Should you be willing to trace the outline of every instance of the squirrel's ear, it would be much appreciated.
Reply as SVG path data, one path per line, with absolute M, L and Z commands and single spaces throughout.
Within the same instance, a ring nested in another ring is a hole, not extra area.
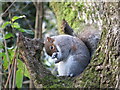
M 47 41 L 53 43 L 54 39 L 49 37 L 47 37 Z

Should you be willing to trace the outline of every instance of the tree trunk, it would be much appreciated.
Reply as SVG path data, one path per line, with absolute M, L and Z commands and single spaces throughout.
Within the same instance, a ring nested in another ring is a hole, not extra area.
M 87 24 L 91 24 L 89 25 L 95 24 L 98 29 L 102 31 L 101 38 L 97 49 L 93 56 L 93 57 L 90 63 L 84 72 L 79 76 L 74 78 L 62 77 L 56 77 L 51 74 L 50 71 L 46 70 L 42 62 L 38 62 L 38 60 L 37 56 L 39 52 L 43 46 L 42 40 L 32 39 L 28 39 L 23 36 L 20 34 L 18 38 L 19 39 L 18 44 L 19 48 L 20 46 L 20 51 L 21 55 L 24 60 L 27 67 L 30 73 L 31 77 L 32 81 L 33 80 L 36 87 L 47 87 L 51 88 L 62 87 L 88 87 L 107 88 L 120 88 L 119 78 L 120 80 L 119 72 L 119 68 L 120 62 L 119 64 L 120 58 L 120 39 L 119 20 L 118 14 L 119 12 L 119 8 L 118 10 L 119 3 L 117 2 L 111 3 L 107 2 L 103 3 L 77 3 L 79 2 L 74 3 L 70 2 L 62 3 L 53 2 L 55 3 L 51 3 L 51 5 L 54 11 L 57 18 L 59 31 L 60 31 L 61 25 L 62 20 L 65 19 L 76 32 L 80 32 L 85 26 Z
M 120 84 L 119 82 L 120 78 L 119 73 L 120 75 L 119 69 L 120 69 L 118 65 L 120 65 L 119 61 L 120 59 L 120 36 L 119 17 L 118 15 L 119 11 L 119 4 L 118 2 L 114 2 L 110 3 L 111 2 L 99 3 L 84 3 L 78 4 L 77 2 L 75 3 L 51 3 L 51 5 L 54 11 L 57 18 L 59 31 L 60 31 L 60 24 L 62 20 L 62 19 L 66 19 L 71 25 L 73 29 L 76 29 L 76 27 L 80 29 L 81 29 L 81 25 L 77 24 L 80 23 L 84 23 L 80 20 L 83 19 L 84 19 L 85 22 L 84 25 L 89 23 L 90 24 L 96 24 L 99 30 L 102 30 L 102 33 L 100 42 L 96 51 L 87 69 L 82 73 L 80 77 L 79 77 L 75 80 L 74 85 L 76 87 L 94 87 L 103 88 L 107 87 L 116 88 L 120 88 Z M 83 17 L 85 17 L 86 15 L 87 19 Z M 75 14 L 76 13 L 78 14 Z

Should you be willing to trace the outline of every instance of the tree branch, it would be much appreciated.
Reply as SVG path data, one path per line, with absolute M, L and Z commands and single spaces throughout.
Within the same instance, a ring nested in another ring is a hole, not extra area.
M 30 73 L 31 78 L 34 82 L 36 87 L 41 87 L 40 84 L 43 82 L 40 80 L 46 77 L 46 75 L 51 75 L 50 71 L 46 70 L 41 62 L 38 62 L 38 53 L 41 52 L 44 45 L 42 41 L 43 40 L 37 39 L 32 39 L 26 38 L 21 34 L 20 35 L 19 33 L 18 40 L 17 44 L 20 49 L 20 54 L 21 54 L 24 61 Z M 38 84 L 39 83 L 39 86 Z
M 40 63 L 38 59 L 39 55 L 39 52 L 41 52 L 44 45 L 42 40 L 40 39 L 30 39 L 25 37 L 20 33 L 18 37 L 18 39 L 17 44 L 20 50 L 19 50 L 22 57 L 27 68 L 30 73 L 30 78 L 31 76 L 32 81 L 34 81 L 34 84 L 36 88 L 40 88 L 44 86 L 45 87 L 49 87 L 53 85 L 56 85 L 56 87 L 72 87 L 72 85 L 68 82 L 71 82 L 71 78 L 65 77 L 57 77 L 53 76 L 49 70 L 48 71 L 40 60 Z

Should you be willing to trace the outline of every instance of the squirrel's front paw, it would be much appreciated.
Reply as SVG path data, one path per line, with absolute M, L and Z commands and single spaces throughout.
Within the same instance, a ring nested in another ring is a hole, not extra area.
M 53 59 L 57 58 L 57 54 L 58 56 L 57 52 L 54 52 L 52 55 L 52 59 Z
M 56 60 L 55 61 L 55 63 L 58 63 L 63 60 L 61 58 L 60 56 L 62 55 L 58 52 L 54 52 L 52 55 L 52 59 Z

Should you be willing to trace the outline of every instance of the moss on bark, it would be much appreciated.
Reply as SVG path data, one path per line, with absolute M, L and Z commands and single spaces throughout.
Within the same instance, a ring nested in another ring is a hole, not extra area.
M 81 24 L 85 21 L 84 20 L 82 17 L 82 13 L 79 12 L 82 11 L 83 6 L 84 8 L 84 3 L 80 2 L 82 3 L 78 2 L 75 4 L 72 2 L 62 2 L 64 3 L 57 2 L 53 2 L 51 3 L 50 4 L 53 9 L 53 10 L 55 13 L 57 19 L 58 29 L 60 33 L 62 33 L 61 30 L 61 24 L 63 19 L 65 19 L 69 24 L 75 31 L 80 30 L 82 27 L 83 29 L 83 24 Z
M 119 61 L 120 57 L 119 54 L 120 52 L 118 48 L 119 48 L 119 44 L 120 40 L 119 41 L 120 35 L 119 30 L 118 11 L 118 2 L 113 3 L 115 2 L 109 3 L 110 2 L 102 3 L 82 3 L 78 2 L 72 3 L 74 2 L 59 3 L 53 2 L 49 5 L 51 5 L 55 14 L 57 18 L 59 32 L 60 30 L 60 28 L 62 19 L 65 19 L 73 29 L 79 32 L 84 28 L 87 23 L 92 24 L 96 24 L 97 27 L 98 25 L 98 29 L 102 30 L 102 33 L 100 42 L 96 51 L 92 58 L 91 62 L 84 72 L 79 77 L 74 80 L 73 86 L 76 87 L 93 87 L 102 88 L 109 87 L 116 88 L 120 87 L 119 84 L 119 69 L 118 65 L 120 65 Z
M 21 36 L 21 39 L 19 36 L 19 40 L 18 45 L 20 49 L 21 55 L 30 73 L 31 78 L 34 82 L 35 86 L 40 88 L 41 86 L 45 88 L 61 88 L 65 87 L 67 88 L 78 87 L 82 87 L 109 88 L 120 88 L 119 83 L 119 67 L 120 63 L 119 62 L 120 58 L 119 53 L 120 55 L 120 47 L 119 49 L 120 43 L 120 33 L 119 26 L 118 7 L 118 3 L 82 3 L 78 2 L 74 3 L 70 2 L 66 2 L 60 3 L 56 2 L 52 2 L 51 5 L 56 15 L 58 23 L 59 30 L 60 32 L 61 23 L 62 19 L 65 19 L 69 24 L 72 28 L 78 32 L 80 32 L 82 28 L 86 26 L 86 24 L 94 24 L 99 28 L 97 29 L 103 30 L 102 32 L 101 39 L 100 41 L 97 49 L 93 56 L 93 57 L 90 63 L 84 72 L 79 76 L 74 78 L 62 77 L 56 77 L 51 74 L 50 71 L 47 70 L 42 63 L 38 61 L 37 54 L 40 53 L 36 51 L 42 51 L 43 43 L 39 40 L 28 39 L 26 38 Z

